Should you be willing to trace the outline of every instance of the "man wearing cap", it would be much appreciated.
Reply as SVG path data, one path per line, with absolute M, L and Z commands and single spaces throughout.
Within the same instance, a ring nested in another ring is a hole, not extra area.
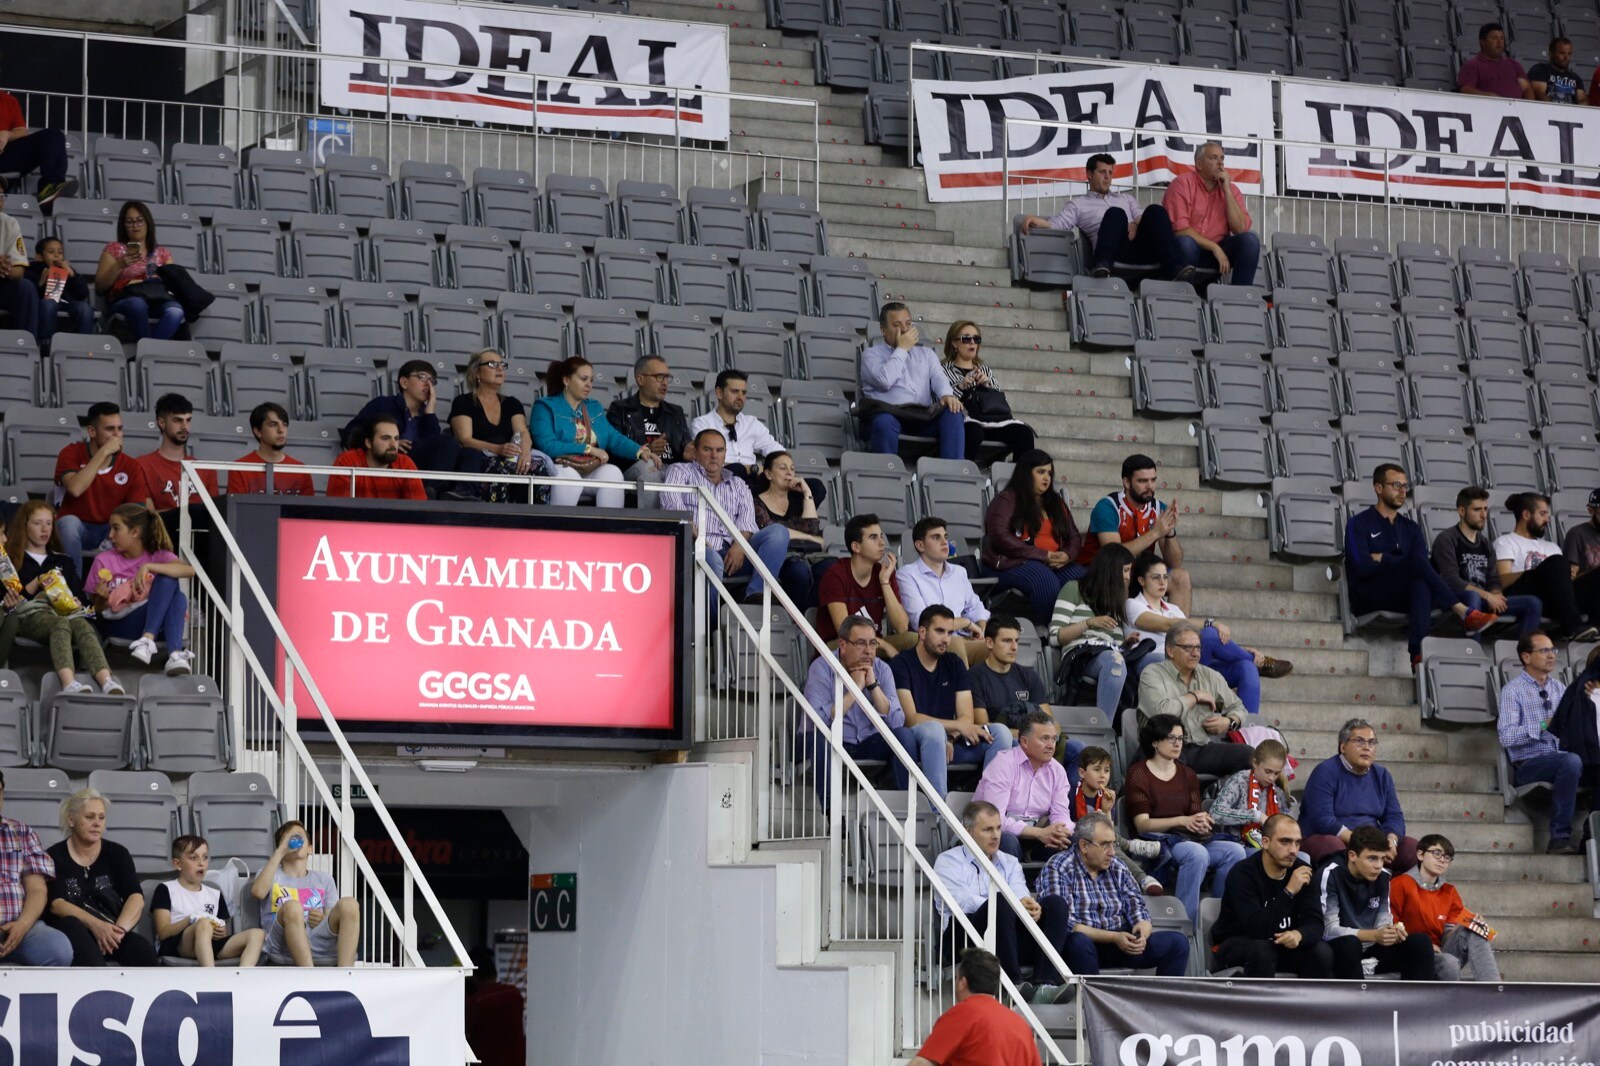
M 1600 488 L 1590 492 L 1587 503 L 1589 521 L 1569 530 L 1563 542 L 1562 553 L 1571 567 L 1575 597 L 1580 602 L 1600 602 L 1594 598 L 1596 591 L 1595 585 L 1600 582 Z

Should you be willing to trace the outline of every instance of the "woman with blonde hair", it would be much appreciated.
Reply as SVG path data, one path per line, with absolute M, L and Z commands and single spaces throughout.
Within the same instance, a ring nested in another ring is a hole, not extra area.
M 194 655 L 185 648 L 185 627 L 188 603 L 177 581 L 194 576 L 195 570 L 176 556 L 159 515 L 138 504 L 122 504 L 111 513 L 109 538 L 112 546 L 94 559 L 85 582 L 85 593 L 91 597 L 103 631 L 109 637 L 132 640 L 128 652 L 141 663 L 149 664 L 157 653 L 156 633 L 160 634 L 170 653 L 164 668 L 168 676 L 191 673 Z
M 994 373 L 981 357 L 982 335 L 978 325 L 970 320 L 961 320 L 952 325 L 945 338 L 943 367 L 952 388 L 965 409 L 965 458 L 977 462 L 983 441 L 991 441 L 1005 446 L 1004 456 L 1013 461 L 1035 446 L 1035 435 L 1030 426 L 1015 417 Z
M 65 934 L 73 945 L 73 966 L 105 966 L 112 962 L 124 966 L 156 966 L 159 960 L 153 942 L 134 931 L 146 904 L 132 858 L 126 847 L 105 839 L 109 803 L 95 788 L 84 788 L 72 794 L 63 802 L 61 824 L 66 837 L 46 850 L 55 864 L 55 877 L 48 885 L 47 923 Z
M 470 358 L 466 371 L 467 391 L 454 397 L 449 414 L 449 425 L 461 448 L 456 469 L 461 472 L 509 476 L 548 472 L 548 457 L 533 449 L 526 408 L 519 399 L 503 392 L 509 363 L 505 355 L 493 348 L 481 350 Z M 526 489 L 498 482 L 486 486 L 481 483 L 464 483 L 461 492 L 495 502 L 526 502 Z

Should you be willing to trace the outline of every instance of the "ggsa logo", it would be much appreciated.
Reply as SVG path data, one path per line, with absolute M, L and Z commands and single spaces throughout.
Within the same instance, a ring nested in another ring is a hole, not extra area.
M 53 993 L 25 993 L 12 997 L 0 996 L 0 1026 L 17 1036 L 0 1035 L 0 1066 L 53 1066 L 61 1062 L 83 1063 L 82 1055 L 98 1056 L 99 1066 L 234 1066 L 234 1000 L 231 992 L 191 993 L 171 989 L 155 997 L 141 1019 L 135 1016 L 136 997 L 107 989 L 71 998 L 67 1016 L 67 1047 L 60 1047 L 60 997 Z M 346 991 L 305 991 L 289 993 L 277 1007 L 272 1025 L 279 1032 L 276 1066 L 411 1066 L 408 1036 L 374 1036 L 360 998 Z

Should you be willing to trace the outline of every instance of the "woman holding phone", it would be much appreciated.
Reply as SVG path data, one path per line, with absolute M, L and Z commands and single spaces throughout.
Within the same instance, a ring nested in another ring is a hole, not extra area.
M 110 315 L 123 317 L 136 339 L 171 339 L 185 321 L 184 309 L 170 294 L 158 273 L 158 269 L 173 262 L 170 251 L 157 243 L 155 222 L 147 206 L 140 201 L 128 201 L 120 208 L 116 240 L 106 245 L 102 252 L 95 276 L 95 289 L 106 297 Z

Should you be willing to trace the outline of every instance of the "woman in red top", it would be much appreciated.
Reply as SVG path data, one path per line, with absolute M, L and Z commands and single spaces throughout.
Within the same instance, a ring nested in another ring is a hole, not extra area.
M 1018 590 L 1028 598 L 1030 618 L 1047 623 L 1062 586 L 1085 575 L 1086 569 L 1075 561 L 1083 539 L 1061 494 L 1056 490 L 1053 459 L 1042 450 L 1034 449 L 1022 454 L 1005 489 L 990 503 L 985 522 L 984 566 L 998 577 L 997 588 Z
M 155 222 L 147 206 L 140 201 L 128 201 L 120 209 L 116 241 L 107 244 L 102 252 L 95 277 L 96 289 L 106 297 L 110 315 L 123 317 L 136 339 L 171 339 L 184 323 L 184 308 L 166 293 L 165 285 L 156 272 L 172 262 L 170 250 L 157 244 Z

